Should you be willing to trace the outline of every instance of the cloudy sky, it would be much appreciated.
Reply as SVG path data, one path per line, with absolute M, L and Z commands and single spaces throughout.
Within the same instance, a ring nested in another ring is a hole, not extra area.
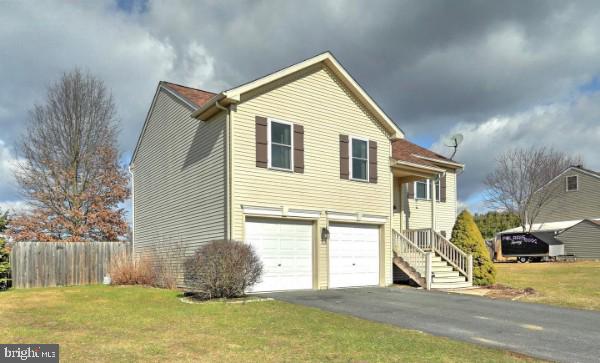
M 329 49 L 364 88 L 400 126 L 414 142 L 449 155 L 442 140 L 456 132 L 466 136 L 456 158 L 468 165 L 459 182 L 460 201 L 474 210 L 482 210 L 482 180 L 492 167 L 495 156 L 510 146 L 545 145 L 583 156 L 588 168 L 600 170 L 600 4 L 596 1 L 336 1 L 133 1 L 0 1 L 0 208 L 17 208 L 23 205 L 10 172 L 18 157 L 14 147 L 32 105 L 43 101 L 46 86 L 72 67 L 82 67 L 103 78 L 114 94 L 122 124 L 120 143 L 124 162 L 130 157 L 158 80 L 165 80 L 213 91 L 221 91 Z

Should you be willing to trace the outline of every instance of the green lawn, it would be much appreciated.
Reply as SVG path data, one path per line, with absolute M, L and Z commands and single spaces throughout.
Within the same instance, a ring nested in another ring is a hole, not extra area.
M 538 293 L 521 299 L 527 301 L 592 310 L 600 310 L 600 262 L 583 261 L 581 262 L 549 263 L 529 263 L 525 264 L 509 263 L 496 263 L 497 272 L 497 283 L 504 284 L 512 287 L 521 288 L 531 287 Z
M 331 361 L 354 362 L 404 361 L 417 362 L 502 362 L 523 361 L 522 357 L 509 353 L 358 319 L 275 301 L 229 304 L 220 302 L 201 304 L 186 304 L 179 301 L 177 292 L 166 290 L 137 287 L 86 286 L 82 287 L 18 290 L 0 293 L 0 335 L 5 343 L 61 343 L 61 361 L 79 362 L 86 361 L 211 361 L 234 362 L 322 362 Z

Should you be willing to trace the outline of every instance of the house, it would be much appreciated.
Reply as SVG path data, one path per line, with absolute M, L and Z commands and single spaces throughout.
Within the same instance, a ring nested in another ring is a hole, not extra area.
M 536 223 L 543 223 L 600 218 L 600 173 L 578 166 L 571 166 L 566 169 L 556 177 L 549 182 L 544 188 L 550 188 L 553 193 L 553 197 L 539 209 L 540 211 L 535 220 Z
M 565 253 L 584 259 L 600 259 L 600 220 L 595 220 L 585 219 L 580 222 L 562 231 L 557 235 L 557 239 L 564 243 Z
M 391 284 L 394 264 L 418 283 L 429 288 L 470 286 L 470 260 L 443 237 L 451 231 L 456 215 L 456 173 L 464 166 L 407 141 L 403 132 L 380 108 L 330 53 L 326 52 L 243 85 L 218 93 L 214 93 L 165 82 L 159 83 L 131 162 L 133 198 L 134 254 L 155 253 L 172 256 L 175 247 L 190 255 L 202 243 L 217 239 L 241 240 L 253 245 L 264 265 L 263 279 L 252 291 L 332 288 Z M 180 267 L 181 258 L 171 260 Z
M 600 173 L 585 168 L 581 166 L 570 166 L 543 187 L 551 192 L 550 197 L 542 204 L 533 224 L 531 230 L 553 232 L 558 240 L 564 244 L 565 254 L 570 255 L 583 259 L 600 259 L 600 232 L 598 226 L 600 222 Z M 520 227 L 501 232 L 503 234 L 521 231 Z

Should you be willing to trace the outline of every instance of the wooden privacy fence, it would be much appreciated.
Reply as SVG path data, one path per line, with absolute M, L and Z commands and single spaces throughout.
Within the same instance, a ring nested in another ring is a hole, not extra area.
M 13 244 L 10 257 L 13 288 L 22 288 L 60 286 L 95 284 L 102 283 L 104 276 L 107 275 L 111 260 L 116 257 L 123 254 L 130 255 L 130 243 L 126 242 L 17 242 Z

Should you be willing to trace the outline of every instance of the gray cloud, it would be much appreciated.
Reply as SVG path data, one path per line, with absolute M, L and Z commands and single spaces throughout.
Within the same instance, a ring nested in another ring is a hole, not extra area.
M 484 190 L 482 181 L 491 170 L 498 156 L 510 148 L 516 147 L 523 148 L 546 146 L 559 150 L 574 156 L 581 156 L 589 169 L 600 170 L 600 158 L 598 158 L 598 143 L 600 139 L 600 92 L 581 96 L 573 100 L 538 106 L 526 111 L 509 115 L 493 117 L 481 123 L 460 123 L 454 126 L 449 134 L 461 132 L 465 137 L 464 141 L 459 147 L 456 158 L 465 163 L 466 167 L 460 181 L 460 198 L 466 200 L 475 197 Z M 448 150 L 444 145 L 443 137 L 433 145 L 433 149 L 444 153 Z
M 126 153 L 133 148 L 157 82 L 162 79 L 218 91 L 252 79 L 329 49 L 410 137 L 436 139 L 442 134 L 459 130 L 478 140 L 492 140 L 500 134 L 518 138 L 511 130 L 520 124 L 519 142 L 538 140 L 531 122 L 548 123 L 548 127 L 563 132 L 542 140 L 550 144 L 559 143 L 554 137 L 570 137 L 578 145 L 585 145 L 590 135 L 563 125 L 565 119 L 576 120 L 582 129 L 597 126 L 592 105 L 582 106 L 588 96 L 579 94 L 578 87 L 600 74 L 600 8 L 595 1 L 514 1 L 492 2 L 468 1 L 400 1 L 354 2 L 314 1 L 249 1 L 230 3 L 221 2 L 153 1 L 130 12 L 120 11 L 114 3 L 3 2 L 0 15 L 0 76 L 5 86 L 0 89 L 0 138 L 9 147 L 21 130 L 30 104 L 42 100 L 45 86 L 65 71 L 75 66 L 86 68 L 103 78 L 115 94 L 122 123 L 121 146 Z M 481 189 L 481 177 L 490 168 L 485 141 L 465 145 L 475 156 L 459 155 L 469 164 L 461 182 L 461 195 L 466 198 Z M 530 122 L 519 120 L 533 114 L 536 108 L 549 105 L 562 109 L 553 117 L 529 116 Z M 493 134 L 484 133 L 494 119 L 508 120 Z M 587 160 L 594 159 L 595 149 L 582 146 L 581 152 Z M 0 188 L 0 201 L 16 197 Z M 578 101 L 581 109 L 568 105 Z M 0 175 L 0 183 L 7 179 Z

